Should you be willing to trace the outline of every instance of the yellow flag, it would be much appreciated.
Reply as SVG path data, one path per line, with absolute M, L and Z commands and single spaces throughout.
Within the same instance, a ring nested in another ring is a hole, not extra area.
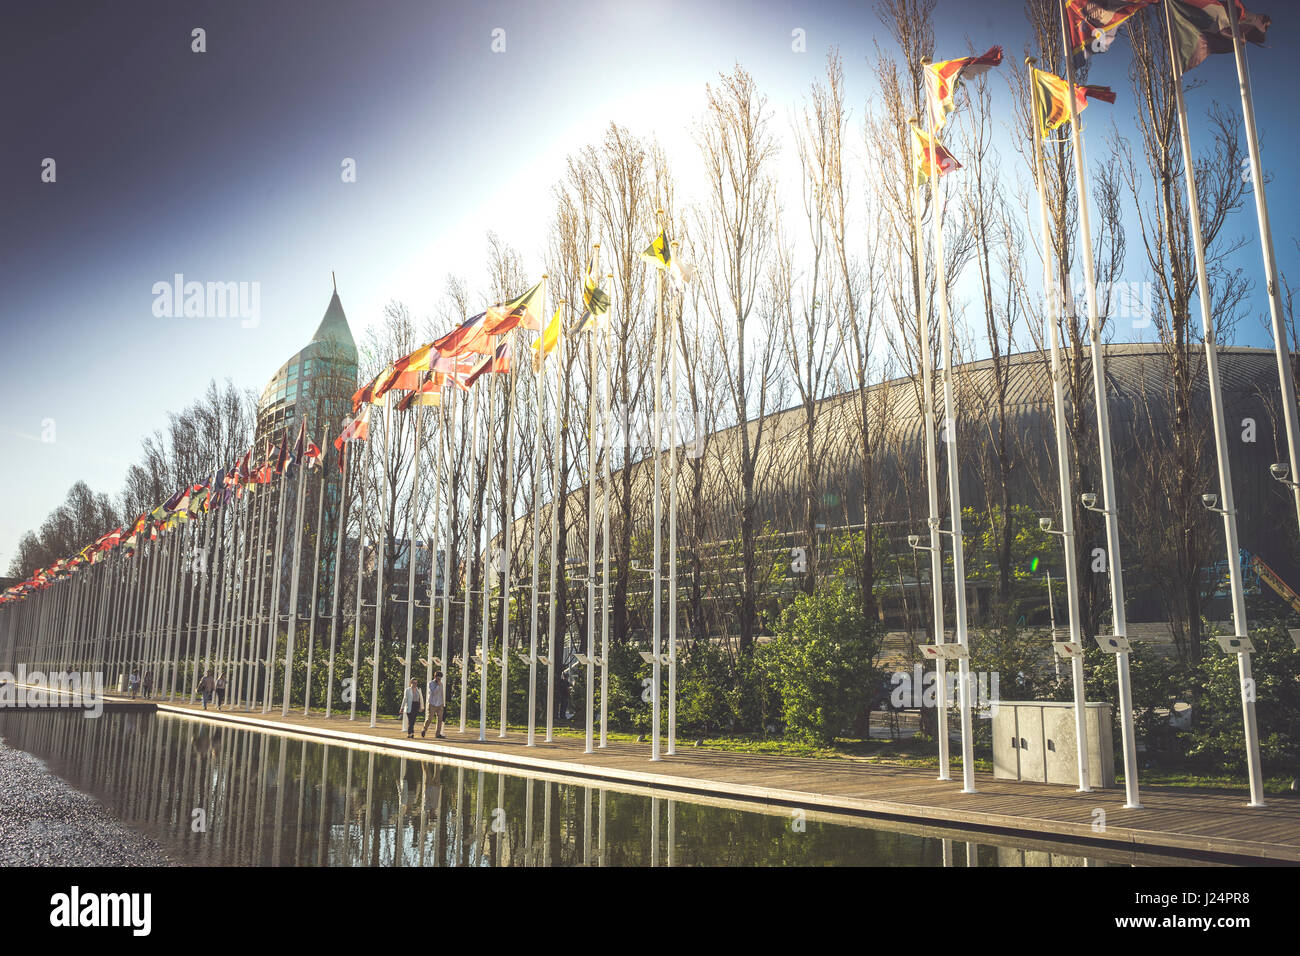
M 531 344 L 534 354 L 533 360 L 534 368 L 539 368 L 543 357 L 550 354 L 558 344 L 561 326 L 561 316 L 563 305 L 561 304 L 556 310 L 553 318 L 543 331 L 541 336 Z

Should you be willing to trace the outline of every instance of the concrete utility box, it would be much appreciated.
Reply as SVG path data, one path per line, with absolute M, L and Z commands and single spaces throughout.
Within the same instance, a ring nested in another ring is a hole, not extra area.
M 1078 775 L 1074 706 L 1073 702 L 1031 701 L 998 701 L 997 710 L 992 719 L 994 778 L 1046 783 L 1078 785 Z M 1107 703 L 1088 703 L 1085 707 L 1090 785 L 1094 787 L 1114 787 L 1115 779 L 1111 725 L 1111 705 Z

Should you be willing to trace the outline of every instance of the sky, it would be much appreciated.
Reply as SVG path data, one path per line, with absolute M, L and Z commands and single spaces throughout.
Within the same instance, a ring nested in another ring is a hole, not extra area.
M 494 230 L 540 269 L 553 193 L 568 154 L 599 140 L 611 120 L 664 146 L 687 201 L 700 174 L 690 127 L 703 112 L 706 84 L 739 63 L 752 73 L 772 112 L 786 170 L 794 168 L 789 124 L 834 44 L 842 56 L 854 134 L 874 89 L 869 62 L 886 38 L 870 2 L 515 2 L 440 3 L 363 0 L 176 2 L 50 2 L 6 5 L 0 15 L 0 100 L 6 125 L 0 150 L 0 289 L 4 297 L 0 437 L 0 572 L 7 568 L 21 533 L 38 526 L 78 479 L 115 498 L 144 437 L 201 394 L 210 378 L 257 390 L 313 333 L 331 297 L 331 272 L 358 342 L 391 299 L 405 302 L 418 319 L 434 314 L 449 272 L 480 282 L 487 232 Z M 1268 193 L 1281 271 L 1300 269 L 1295 243 L 1300 203 L 1279 170 L 1299 144 L 1289 99 L 1297 71 L 1286 49 L 1300 25 L 1292 4 L 1271 0 L 1255 9 L 1273 16 L 1269 47 L 1249 51 L 1265 165 L 1276 175 Z M 1010 57 L 1022 57 L 1028 31 L 1019 0 L 937 0 L 936 55 L 947 58 L 1001 43 Z M 161 315 L 155 284 L 185 281 L 257 284 L 256 317 Z M 1246 207 L 1230 227 L 1245 241 L 1234 262 L 1258 282 L 1236 343 L 1269 346 L 1254 207 Z M 1240 115 L 1233 57 L 1218 55 L 1197 69 L 1188 107 L 1195 118 L 1214 98 Z M 1112 118 L 1122 125 L 1129 86 L 1122 38 L 1092 73 L 1121 94 Z M 1009 95 L 1004 82 L 995 91 L 995 113 L 1010 134 Z M 205 30 L 205 52 L 192 51 L 195 28 Z M 804 31 L 805 51 L 795 51 L 795 30 Z

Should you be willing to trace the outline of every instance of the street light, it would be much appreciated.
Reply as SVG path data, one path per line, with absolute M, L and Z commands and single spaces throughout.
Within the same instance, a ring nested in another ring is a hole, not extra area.
M 1296 482 L 1288 480 L 1289 472 L 1289 465 L 1285 463 L 1275 463 L 1270 466 L 1270 473 L 1273 478 L 1280 483 L 1293 488 L 1298 486 Z
M 1081 493 L 1080 501 L 1084 509 L 1101 514 L 1108 515 L 1112 513 L 1104 507 L 1098 507 L 1098 497 L 1096 493 L 1091 492 Z
M 929 546 L 924 546 L 920 544 L 920 536 L 915 534 L 908 535 L 908 544 L 912 549 L 920 551 L 931 551 L 934 549 Z

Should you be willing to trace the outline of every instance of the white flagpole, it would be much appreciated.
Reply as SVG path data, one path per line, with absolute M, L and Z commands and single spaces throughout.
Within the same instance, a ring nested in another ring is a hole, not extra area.
M 379 511 L 378 532 L 376 546 L 377 571 L 375 601 L 375 627 L 372 663 L 371 712 L 370 728 L 377 726 L 377 707 L 379 692 L 379 673 L 382 633 L 382 612 L 384 600 L 384 576 L 385 556 L 388 528 L 388 511 L 386 501 L 389 473 L 389 444 L 392 425 L 392 408 L 391 395 L 386 395 L 384 402 L 384 432 L 383 455 L 380 471 L 380 492 L 377 496 Z
M 512 536 L 514 516 L 514 446 L 515 424 L 514 420 L 517 388 L 517 357 L 518 329 L 509 331 L 511 347 L 510 383 L 506 416 L 506 430 L 505 449 L 507 474 L 503 507 L 502 548 L 502 581 L 501 660 L 501 689 L 499 738 L 505 738 L 507 729 L 508 704 L 509 642 L 511 599 Z M 541 299 L 544 313 L 546 275 L 542 276 Z
M 1126 633 L 1127 629 L 1118 520 L 1118 497 L 1115 483 L 1105 376 L 1105 359 L 1102 345 L 1087 191 L 1087 174 L 1075 92 L 1076 86 L 1071 48 L 1067 32 L 1064 0 L 1057 0 L 1060 13 L 1064 56 L 1068 80 L 1067 99 L 1070 113 L 1081 238 L 1081 256 L 1083 261 L 1088 306 L 1093 378 L 1098 422 L 1103 501 L 1099 509 L 1105 516 L 1108 554 L 1107 559 L 1111 572 L 1112 619 L 1115 642 L 1121 724 L 1125 763 L 1126 808 L 1140 808 L 1137 769 L 1136 747 Z
M 408 506 L 408 570 L 407 595 L 406 650 L 404 664 L 403 688 L 409 687 L 414 646 L 416 540 L 417 535 L 416 520 L 416 512 L 420 483 L 420 454 L 422 450 L 423 426 L 425 415 L 417 395 L 413 408 L 409 410 L 414 412 L 416 421 L 413 436 L 414 448 L 412 490 Z
M 934 206 L 932 219 L 937 293 L 940 316 L 940 330 L 943 365 L 941 378 L 944 398 L 945 424 L 944 433 L 946 465 L 948 476 L 952 549 L 954 572 L 955 610 L 957 643 L 966 649 L 959 658 L 959 697 L 963 768 L 963 793 L 975 793 L 971 690 L 969 663 L 969 643 L 961 504 L 959 460 L 957 452 L 957 412 L 952 377 L 952 325 L 947 294 L 942 225 L 945 196 L 942 188 L 932 110 L 926 109 L 931 152 L 931 169 L 930 182 Z
M 587 508 L 588 554 L 586 588 L 587 597 L 586 682 L 586 720 L 585 753 L 594 753 L 594 718 L 595 672 L 599 660 L 595 643 L 596 599 L 596 561 L 595 552 L 596 530 L 595 492 L 597 454 L 595 429 L 596 411 L 597 366 L 594 328 L 589 325 L 587 335 L 589 368 L 588 407 L 588 451 Z
M 443 391 L 439 389 L 436 393 L 438 399 L 437 428 L 437 444 L 432 479 L 434 486 L 433 518 L 430 535 L 430 565 L 429 574 L 425 685 L 431 682 L 436 660 L 438 666 L 444 673 L 444 701 L 447 669 L 445 649 L 440 658 L 435 659 L 434 650 L 435 618 L 435 600 L 437 596 L 437 570 L 439 547 L 446 544 L 440 540 L 440 515 L 442 508 L 442 484 L 443 456 L 445 442 L 446 420 Z
M 328 665 L 327 684 L 326 717 L 332 717 L 332 702 L 333 698 L 335 662 L 343 564 L 343 550 L 345 537 L 348 493 L 348 482 L 351 454 L 347 451 L 348 445 L 346 440 L 343 444 L 343 469 L 340 481 L 340 495 L 337 519 L 335 561 L 333 573 L 333 589 L 330 634 L 330 649 Z
M 557 630 L 557 612 L 559 579 L 557 566 L 559 525 L 558 514 L 559 501 L 563 491 L 560 487 L 560 449 L 562 438 L 562 423 L 564 410 L 565 382 L 563 372 L 557 372 L 555 390 L 555 407 L 554 438 L 552 451 L 551 508 L 550 506 L 548 633 L 549 641 L 547 699 L 547 724 L 545 742 L 552 742 L 555 711 L 555 690 L 559 648 Z M 564 362 L 565 328 L 561 321 L 555 351 L 559 362 Z
M 945 641 L 943 609 L 943 576 L 938 493 L 937 455 L 932 377 L 933 366 L 929 336 L 929 315 L 925 263 L 925 245 L 922 239 L 920 192 L 914 171 L 912 175 L 913 239 L 916 250 L 916 266 L 918 297 L 917 308 L 925 431 L 929 541 L 931 584 L 935 645 L 942 645 Z M 947 702 L 946 659 L 940 658 L 935 661 L 937 696 L 936 714 L 939 757 L 939 780 L 951 780 L 947 723 Z
M 1234 636 L 1241 641 L 1248 637 L 1248 623 L 1244 595 L 1225 415 L 1220 380 L 1218 347 L 1208 280 L 1193 157 L 1183 92 L 1182 69 L 1171 31 L 1167 29 L 1173 74 L 1191 229 L 1197 270 L 1197 289 L 1203 326 L 1221 501 L 1221 508 L 1209 507 L 1222 515 L 1233 609 Z M 1250 807 L 1265 807 L 1250 653 L 1243 649 L 1237 652 L 1250 785 Z M 1243 53 L 1233 7 L 1228 4 L 1229 17 L 1233 20 L 1234 46 L 1240 66 Z M 1255 179 L 1259 207 L 1264 208 L 1263 178 Z M 1165 0 L 1166 27 L 1170 25 L 1169 0 Z M 1253 116 L 1247 125 L 1248 135 L 1254 132 Z M 1271 241 L 1265 260 L 1271 261 Z M 1258 158 L 1258 153 L 1252 150 L 1252 162 Z M 1261 220 L 1265 227 L 1267 222 L 1265 211 Z M 1250 98 L 1246 87 L 1244 102 Z M 1291 381 L 1288 367 L 1287 382 Z
M 297 490 L 295 511 L 292 574 L 289 600 L 282 710 L 282 717 L 287 717 L 288 713 L 293 682 L 294 655 L 298 617 L 298 607 L 303 516 L 306 480 L 305 479 L 305 467 L 301 461 L 295 461 L 294 466 L 297 472 Z M 311 612 L 314 617 L 314 607 Z
M 678 420 L 677 366 L 676 351 L 678 323 L 680 319 L 680 297 L 678 312 L 669 307 L 668 356 L 670 388 L 669 495 L 669 521 L 668 656 L 668 726 L 667 755 L 675 755 L 677 687 L 676 681 L 677 653 L 677 512 L 678 505 L 677 468 Z M 678 262 L 678 241 L 671 244 L 673 262 Z
M 309 602 L 309 628 L 304 691 L 304 717 L 309 716 L 311 695 L 311 677 L 314 658 L 315 636 L 317 617 L 317 598 L 319 583 L 320 558 L 323 529 L 324 505 L 328 473 L 325 449 L 329 447 L 329 429 L 327 423 L 323 429 L 321 451 L 316 463 L 321 472 L 321 478 L 318 499 L 318 510 L 315 532 L 312 584 Z
M 263 714 L 268 713 L 271 705 L 272 688 L 276 670 L 281 587 L 281 566 L 286 518 L 285 511 L 285 499 L 288 482 L 287 475 L 282 473 L 279 477 L 279 499 L 276 516 L 276 534 L 272 568 L 272 586 L 271 607 L 268 614 L 269 637 L 266 652 L 266 667 L 263 694 Z M 289 437 L 287 429 L 281 441 L 288 442 Z
M 1290 468 L 1290 485 L 1299 520 L 1300 516 L 1300 418 L 1297 414 L 1297 400 L 1280 286 L 1265 190 L 1265 182 L 1253 104 L 1253 99 L 1245 50 L 1233 3 L 1225 1 L 1224 6 L 1231 24 L 1234 44 L 1234 55 L 1239 81 L 1251 174 L 1251 186 L 1255 201 L 1269 304 L 1272 331 L 1279 376 L 1284 421 L 1287 433 Z M 1249 679 L 1249 663 L 1247 659 L 1243 679 Z
M 445 532 L 443 544 L 442 607 L 441 666 L 444 673 L 444 689 L 450 679 L 449 638 L 450 612 L 451 547 L 454 538 L 453 521 L 458 502 L 451 499 L 450 492 L 450 475 L 452 463 L 448 456 L 446 469 L 447 474 L 448 498 L 446 506 Z M 444 449 L 450 456 L 450 443 L 455 433 L 457 417 L 454 402 L 451 406 L 448 426 L 445 433 L 440 429 L 440 460 L 439 475 L 442 471 L 441 462 Z M 454 401 L 455 395 L 452 389 L 445 389 L 444 399 Z
M 601 747 L 607 747 L 608 685 L 608 667 L 611 626 L 610 580 L 611 576 L 611 511 L 612 485 L 610 460 L 614 449 L 610 424 L 611 417 L 613 364 L 612 360 L 610 330 L 612 315 L 613 275 L 607 272 L 606 277 L 611 302 L 601 327 L 605 365 L 602 435 L 603 450 L 602 499 L 602 546 L 603 558 L 601 611 L 602 627 L 602 702 Z
M 532 503 L 532 568 L 530 606 L 530 627 L 527 747 L 535 746 L 535 700 L 537 671 L 537 643 L 539 623 L 540 527 L 540 501 L 539 488 L 542 465 L 541 442 L 543 428 L 546 368 L 545 327 L 538 340 L 537 373 L 535 377 L 536 413 L 534 444 L 534 463 L 531 487 Z M 532 791 L 530 783 L 529 796 L 531 800 Z
M 362 622 L 364 571 L 364 545 L 366 525 L 366 473 L 364 455 L 357 468 L 357 477 L 359 486 L 357 568 L 354 613 L 354 641 L 351 672 L 350 701 L 350 711 L 349 720 L 355 721 L 359 688 L 360 645 Z M 366 448 L 373 443 L 367 428 Z M 371 409 L 367 408 L 365 412 L 368 426 Z
M 465 571 L 461 667 L 460 720 L 460 732 L 465 734 L 467 727 L 467 710 L 468 676 L 470 665 L 469 643 L 470 637 L 472 593 L 470 586 L 472 579 L 472 565 L 476 558 L 475 551 L 479 544 L 477 540 L 469 541 L 469 533 L 472 528 L 472 521 L 467 527 L 464 565 Z M 477 466 L 479 420 L 478 407 L 478 391 L 474 391 L 471 408 L 472 430 L 470 457 L 471 489 L 468 502 L 471 507 L 476 502 L 486 509 L 478 489 Z
M 661 761 L 660 749 L 661 677 L 662 655 L 661 632 L 661 552 L 662 548 L 661 481 L 662 389 L 661 384 L 662 368 L 664 269 L 656 266 L 657 289 L 656 320 L 654 338 L 654 372 L 652 382 L 654 393 L 653 430 L 651 445 L 654 458 L 653 479 L 654 484 L 652 513 L 653 527 L 652 614 L 653 635 L 652 692 L 652 750 L 651 761 Z M 659 236 L 663 236 L 662 210 L 658 209 L 656 218 Z
M 1031 112 L 1034 117 L 1033 142 L 1036 186 L 1038 194 L 1043 248 L 1044 297 L 1051 352 L 1053 402 L 1059 484 L 1061 500 L 1062 541 L 1065 561 L 1069 638 L 1078 650 L 1070 656 L 1075 709 L 1076 746 L 1079 783 L 1078 792 L 1091 792 L 1086 715 L 1085 681 L 1082 652 L 1082 633 L 1079 608 L 1077 555 L 1072 504 L 1073 500 L 1064 394 L 1064 369 L 1060 353 L 1058 325 L 1061 305 L 1061 293 L 1055 286 L 1053 264 L 1053 238 L 1050 230 L 1040 138 L 1038 134 L 1038 112 L 1032 89 L 1032 70 L 1037 60 L 1028 56 L 1025 61 L 1031 68 Z M 1052 641 L 1056 642 L 1054 625 Z
M 487 374 L 490 378 L 488 411 L 486 420 L 485 451 L 486 460 L 485 473 L 485 486 L 482 498 L 485 510 L 484 531 L 485 540 L 483 558 L 483 612 L 479 652 L 481 662 L 479 716 L 479 741 L 486 740 L 489 668 L 491 657 L 490 637 L 491 629 L 492 580 L 494 568 L 491 527 L 492 512 L 491 495 L 493 484 L 492 466 L 494 447 L 494 425 L 496 388 L 495 353 L 494 349 Z

